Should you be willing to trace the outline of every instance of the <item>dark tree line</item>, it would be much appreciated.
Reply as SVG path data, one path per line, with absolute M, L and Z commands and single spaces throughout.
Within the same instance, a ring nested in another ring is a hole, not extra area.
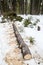
M 31 4 L 30 13 L 33 14 L 43 14 L 43 0 L 31 0 Z
M 24 6 L 24 0 L 0 0 L 0 10 L 1 10 L 1 12 L 5 12 L 10 10 L 12 10 L 17 13 L 17 8 L 20 14 L 23 14 L 26 13 L 26 8 L 27 8 L 27 0 L 25 0 L 25 6 Z M 25 8 L 25 9 L 24 9 Z M 25 11 L 24 11 L 25 10 Z
M 1 12 L 5 12 L 12 11 L 12 10 L 18 14 L 29 14 L 27 12 L 28 10 L 30 14 L 43 14 L 43 0 L 0 0 L 0 10 Z M 30 1 L 30 6 L 28 2 Z M 30 9 L 29 10 L 29 8 L 30 8 Z
M 19 13 L 23 14 L 24 12 L 24 0 L 20 1 L 22 0 L 0 0 L 0 8 L 1 12 L 4 12 L 12 10 L 15 12 L 17 12 L 17 7 L 19 11 Z

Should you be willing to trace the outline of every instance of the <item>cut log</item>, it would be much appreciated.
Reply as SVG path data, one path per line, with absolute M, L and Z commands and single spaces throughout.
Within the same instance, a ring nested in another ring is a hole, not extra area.
M 23 40 L 17 29 L 17 28 L 13 22 L 13 27 L 15 35 L 17 38 L 18 44 L 19 42 L 19 46 L 21 49 L 21 51 L 23 55 L 24 60 L 25 59 L 31 59 L 32 57 L 31 53 L 28 47 Z
M 23 58 L 26 59 L 31 59 L 32 57 L 31 53 L 27 45 L 25 43 L 23 44 L 22 45 L 22 49 L 21 50 L 23 54 Z

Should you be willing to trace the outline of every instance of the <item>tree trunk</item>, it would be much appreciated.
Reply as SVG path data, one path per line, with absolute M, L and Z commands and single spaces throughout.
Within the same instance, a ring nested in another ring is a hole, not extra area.
M 31 59 L 32 57 L 31 53 L 28 47 L 23 40 L 16 27 L 14 23 L 13 22 L 13 26 L 14 32 L 16 36 L 19 46 L 20 47 L 23 54 L 23 58 L 26 59 Z
M 14 12 L 16 12 L 16 0 L 13 0 L 12 4 Z
M 20 14 L 24 14 L 24 0 L 19 0 L 20 10 Z
M 40 0 L 31 0 L 31 8 L 32 14 L 36 15 L 39 14 L 40 10 Z M 36 5 L 36 3 L 37 3 L 37 4 Z
M 43 0 L 42 1 L 42 15 L 43 13 Z
M 30 0 L 30 14 L 32 14 L 32 0 Z
M 27 14 L 27 0 L 25 0 L 25 14 Z

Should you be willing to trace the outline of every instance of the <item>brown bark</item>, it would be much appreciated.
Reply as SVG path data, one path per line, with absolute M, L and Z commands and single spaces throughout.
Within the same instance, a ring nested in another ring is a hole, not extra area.
M 31 53 L 28 47 L 23 40 L 16 27 L 14 23 L 13 26 L 14 32 L 17 38 L 18 44 L 19 42 L 19 46 L 21 49 L 22 54 L 23 52 L 23 58 L 26 59 L 31 59 L 32 57 Z

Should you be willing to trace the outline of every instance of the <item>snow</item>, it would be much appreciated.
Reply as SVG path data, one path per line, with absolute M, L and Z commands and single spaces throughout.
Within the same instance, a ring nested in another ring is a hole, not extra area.
M 23 62 L 30 65 L 36 65 L 35 61 L 33 60 L 35 59 L 30 59 L 32 60 L 27 61 L 29 60 L 25 61 Z
M 43 60 L 43 15 L 23 15 L 25 16 L 21 15 L 19 15 L 25 19 L 27 19 L 31 17 L 31 22 L 34 23 L 38 18 L 39 20 L 39 21 L 35 27 L 34 25 L 32 29 L 29 24 L 28 27 L 24 27 L 23 24 L 24 20 L 21 20 L 23 21 L 18 24 L 16 21 L 15 23 L 17 26 L 18 30 L 25 42 L 28 46 L 31 52 L 32 56 L 34 60 L 30 60 L 30 64 L 28 65 L 37 65 L 39 64 L 34 62 L 37 61 L 37 63 L 39 59 L 40 65 L 43 65 L 43 61 L 42 58 Z M 29 38 L 30 37 L 34 38 L 35 41 L 33 45 L 31 43 L 30 45 Z M 37 27 L 40 26 L 40 31 L 37 30 Z M 23 31 L 20 31 L 21 29 L 22 26 Z M 27 63 L 29 62 L 28 60 Z M 42 60 L 42 62 L 40 61 Z
M 34 40 L 36 41 L 38 46 L 43 50 L 43 16 L 32 16 L 38 18 L 40 20 L 39 25 L 41 28 L 40 32 L 39 30 L 38 32 L 37 29 L 36 29 L 38 25 L 37 24 L 36 28 L 32 28 L 34 29 L 30 28 L 24 28 L 25 32 L 25 35 L 30 37 L 31 36 L 36 39 Z
M 0 22 L 2 22 L 3 15 L 1 15 L 0 18 Z
M 24 60 L 24 62 L 25 64 L 34 65 L 43 65 L 43 15 L 20 15 L 20 16 L 24 18 L 22 21 L 23 22 L 16 21 L 15 23 L 19 32 L 24 40 L 24 41 L 28 46 L 30 50 L 32 55 L 32 59 L 28 60 Z M 11 25 L 11 23 L 7 23 L 9 22 L 6 23 L 0 23 L 0 60 L 0 65 L 8 65 L 4 60 L 5 57 L 7 52 L 9 52 L 10 49 L 11 51 L 11 45 L 10 47 L 8 43 L 11 41 L 9 37 L 8 30 L 10 29 Z M 39 21 L 35 27 L 34 25 L 32 29 L 30 26 L 29 24 L 28 27 L 24 27 L 23 23 L 25 18 L 26 19 L 30 18 L 29 17 L 33 18 L 31 20 L 32 24 L 33 23 L 37 20 L 35 19 L 39 19 L 40 21 L 40 23 Z M 33 46 L 31 43 L 30 45 L 29 37 L 35 38 L 33 39 L 35 40 Z M 37 27 L 40 26 L 40 31 L 37 30 Z M 2 18 L 3 16 L 0 17 L 0 22 L 2 21 Z M 14 47 L 13 45 L 12 49 Z M 6 20 L 6 19 L 5 18 L 5 20 Z M 15 39 L 14 38 L 14 40 L 15 40 Z M 38 64 L 38 63 L 39 63 L 40 64 Z M 19 16 L 19 15 L 18 15 L 18 16 Z
M 4 60 L 4 58 L 9 49 L 9 45 L 7 44 L 8 42 L 6 34 L 6 31 L 8 26 L 5 28 L 4 26 L 5 24 L 1 24 L 0 22 L 0 65 L 7 65 Z M 9 24 L 6 24 L 7 25 Z
M 21 29 L 22 26 L 24 31 L 22 34 L 20 31 L 21 35 L 21 36 L 25 36 L 23 35 L 30 37 L 30 36 L 34 37 L 36 42 L 40 44 L 41 42 L 41 46 L 40 46 L 43 50 L 43 44 L 42 46 L 43 40 L 43 35 L 42 37 L 43 33 L 43 16 L 39 15 L 40 16 L 36 15 L 26 15 L 28 16 L 24 15 L 25 16 L 21 15 L 23 17 L 27 19 L 29 18 L 27 17 L 33 17 L 33 20 L 31 21 L 35 22 L 36 19 L 39 19 L 41 21 L 36 25 L 37 26 L 33 28 L 27 27 L 23 27 L 22 23 L 20 22 L 15 23 L 17 22 L 14 23 L 19 26 L 18 29 Z M 39 25 L 41 30 L 39 31 L 37 31 L 37 28 Z M 25 34 L 24 35 L 24 33 L 25 33 Z
M 11 51 L 12 48 L 13 50 L 14 46 L 10 46 L 9 43 L 12 41 L 10 37 L 9 38 L 10 33 L 9 35 L 10 31 L 11 33 L 13 32 L 12 28 L 12 24 L 7 22 L 8 23 L 0 23 L 0 65 L 8 65 L 5 61 L 5 57 L 8 52 Z M 12 30 L 10 30 L 10 29 L 11 29 Z M 14 39 L 15 41 L 15 38 Z M 15 47 L 16 47 L 16 46 L 15 45 Z

